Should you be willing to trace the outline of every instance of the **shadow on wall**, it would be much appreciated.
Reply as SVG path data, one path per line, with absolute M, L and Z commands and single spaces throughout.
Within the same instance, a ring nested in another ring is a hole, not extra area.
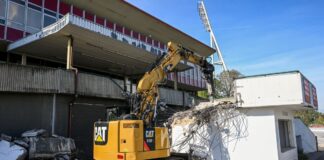
M 231 144 L 231 148 L 235 148 L 236 145 L 239 140 L 248 136 L 248 132 L 247 128 L 248 126 L 246 116 L 245 114 L 233 108 L 212 107 L 208 109 L 198 112 L 199 116 L 194 115 L 193 121 L 191 120 L 189 125 L 182 126 L 183 133 L 181 138 L 177 137 L 174 141 L 175 141 L 172 146 L 175 152 L 187 153 L 191 153 L 195 157 L 200 157 L 197 159 L 212 160 L 230 160 L 229 149 L 229 144 Z

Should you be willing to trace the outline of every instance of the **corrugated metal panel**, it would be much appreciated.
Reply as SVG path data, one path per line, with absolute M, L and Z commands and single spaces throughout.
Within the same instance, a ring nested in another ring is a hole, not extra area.
M 0 91 L 17 92 L 45 93 L 73 93 L 73 84 L 72 75 L 73 73 L 57 69 L 51 69 L 51 68 L 24 66 L 16 65 L 0 64 Z
M 78 78 L 79 76 L 78 87 L 78 93 L 82 95 L 90 95 L 98 97 L 102 97 L 119 98 L 124 98 L 122 95 L 122 90 L 116 85 L 122 86 L 124 85 L 122 80 L 114 79 L 113 80 L 113 81 L 109 78 L 101 76 L 94 75 L 82 73 L 79 73 Z M 114 80 L 117 84 L 113 83 Z
M 0 92 L 13 92 L 36 93 L 55 93 L 70 94 L 74 94 L 75 80 L 75 76 L 73 71 L 43 67 L 39 67 L 25 66 L 9 64 L 0 64 Z M 100 97 L 109 98 L 124 98 L 122 95 L 121 90 L 110 78 L 101 76 L 83 73 L 78 73 L 78 91 L 79 95 Z M 113 80 L 121 86 L 123 86 L 123 81 L 115 79 Z
M 160 99 L 165 101 L 168 104 L 174 105 L 178 105 L 182 106 L 183 104 L 183 92 L 181 91 L 175 90 L 164 88 L 159 88 L 160 98 Z
M 191 96 L 190 95 L 188 92 L 184 92 L 184 105 L 187 106 L 192 106 L 193 104 L 194 98 Z

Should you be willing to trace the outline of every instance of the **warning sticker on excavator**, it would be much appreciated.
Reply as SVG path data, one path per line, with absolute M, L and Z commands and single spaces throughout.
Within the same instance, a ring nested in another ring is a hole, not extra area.
M 94 128 L 94 141 L 96 145 L 103 145 L 107 144 L 108 138 L 108 123 L 104 122 L 96 122 Z

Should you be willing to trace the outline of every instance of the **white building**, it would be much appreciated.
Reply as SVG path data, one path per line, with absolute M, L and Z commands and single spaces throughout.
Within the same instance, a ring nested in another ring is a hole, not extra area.
M 298 160 L 295 129 L 293 122 L 295 111 L 309 108 L 313 109 L 317 109 L 317 100 L 315 87 L 298 71 L 261 75 L 245 77 L 235 80 L 235 95 L 237 103 L 236 113 L 234 114 L 236 118 L 230 121 L 226 128 L 220 128 L 214 127 L 222 121 L 219 119 L 212 119 L 218 123 L 210 122 L 208 126 L 198 130 L 200 136 L 195 138 L 189 143 L 187 147 L 183 148 L 180 152 L 188 152 L 189 148 L 195 150 L 197 155 L 204 155 L 207 159 L 222 160 L 243 160 L 247 159 L 252 160 Z M 189 124 L 180 124 L 174 126 L 172 135 L 173 139 L 172 144 L 176 145 L 183 135 L 185 135 L 188 128 L 192 128 L 189 120 Z M 173 149 L 179 151 L 179 148 L 173 146 Z M 198 143 L 203 141 L 207 143 Z

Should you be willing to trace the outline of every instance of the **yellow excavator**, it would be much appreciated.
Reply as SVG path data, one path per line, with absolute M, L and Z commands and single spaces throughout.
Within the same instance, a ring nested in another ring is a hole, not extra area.
M 168 42 L 168 51 L 140 80 L 137 86 L 137 91 L 135 97 L 135 102 L 132 107 L 133 109 L 132 113 L 128 116 L 124 116 L 121 120 L 105 121 L 97 121 L 94 125 L 94 143 L 93 156 L 94 160 L 135 160 L 160 159 L 170 157 L 170 144 L 168 131 L 168 127 L 156 127 L 155 122 L 159 97 L 158 86 L 162 81 L 166 79 L 168 73 L 172 71 L 181 61 L 186 61 L 200 66 L 202 72 L 207 82 L 207 87 L 209 95 L 214 95 L 213 76 L 214 66 L 207 61 L 205 57 L 201 57 L 190 50 L 183 47 L 179 44 Z

